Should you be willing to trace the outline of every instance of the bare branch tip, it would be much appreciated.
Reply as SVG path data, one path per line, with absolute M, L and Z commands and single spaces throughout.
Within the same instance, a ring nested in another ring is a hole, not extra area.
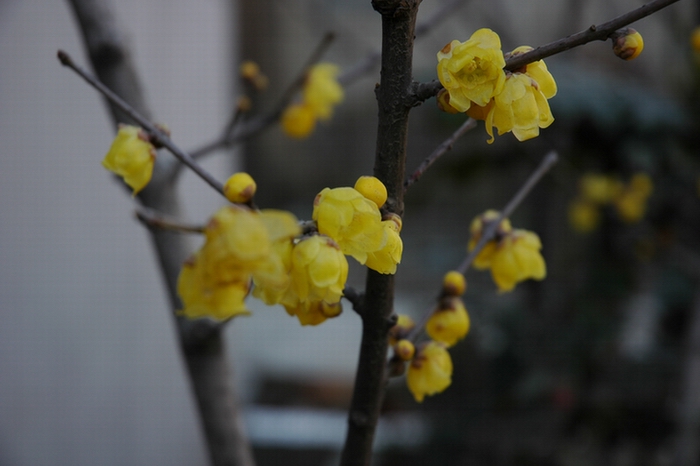
M 57 57 L 63 66 L 71 66 L 72 64 L 72 60 L 68 53 L 60 49 L 57 52 Z

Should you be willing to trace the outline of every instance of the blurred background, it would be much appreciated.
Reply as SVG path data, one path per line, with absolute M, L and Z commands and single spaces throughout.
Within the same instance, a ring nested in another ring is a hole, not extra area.
M 471 219 L 489 208 L 501 208 L 549 150 L 557 149 L 562 159 L 511 219 L 514 226 L 538 232 L 549 272 L 546 281 L 521 283 L 513 293 L 499 294 L 487 272 L 469 271 L 466 302 L 472 321 L 472 332 L 451 351 L 455 369 L 451 388 L 416 405 L 401 378 L 391 382 L 378 435 L 376 465 L 700 465 L 700 244 L 698 58 L 689 38 L 698 21 L 698 5 L 685 0 L 633 25 L 645 37 L 645 51 L 631 63 L 615 58 L 608 43 L 593 43 L 545 60 L 560 89 L 550 103 L 556 121 L 537 138 L 520 144 L 509 134 L 488 145 L 482 124 L 466 135 L 407 194 L 403 233 L 405 253 L 397 278 L 396 312 L 418 316 L 433 304 L 443 274 L 463 260 Z M 0 4 L 0 325 L 0 465 L 165 465 L 206 464 L 207 457 L 168 305 L 146 231 L 134 218 L 134 201 L 100 165 L 114 134 L 104 104 L 95 92 L 54 58 L 60 47 L 88 66 L 77 25 L 67 2 L 3 0 Z M 337 36 L 324 58 L 348 70 L 380 47 L 380 20 L 369 2 L 282 0 L 126 0 L 109 2 L 125 32 L 155 120 L 168 124 L 178 145 L 191 150 L 217 138 L 242 90 L 237 74 L 242 59 L 255 60 L 270 79 L 269 89 L 256 98 L 253 113 L 270 111 L 327 30 Z M 235 319 L 227 330 L 234 376 L 259 464 L 334 464 L 342 444 L 360 337 L 360 319 L 350 310 L 318 327 L 301 327 L 282 310 L 250 301 L 253 316 Z M 379 78 L 377 66 L 348 86 L 344 104 L 306 140 L 289 140 L 276 125 L 234 150 L 214 154 L 203 163 L 222 180 L 242 168 L 258 181 L 258 205 L 292 210 L 299 218 L 310 218 L 314 195 L 327 186 L 347 186 L 372 171 L 377 117 L 373 89 Z M 537 46 L 603 22 L 642 4 L 634 0 L 499 1 L 469 0 L 443 11 L 446 1 L 424 2 L 418 23 L 435 15 L 443 20 L 417 39 L 413 74 L 420 82 L 435 79 L 436 51 L 453 39 L 465 40 L 478 28 L 489 27 L 499 33 L 506 51 L 524 44 Z M 410 171 L 465 120 L 463 116 L 442 114 L 430 100 L 412 112 L 408 167 Z M 187 223 L 203 223 L 222 202 L 214 192 L 187 172 L 180 182 Z M 620 199 L 642 178 L 646 194 L 626 203 Z M 618 193 L 608 202 L 592 200 L 601 184 Z M 361 289 L 365 272 L 352 264 L 350 284 Z

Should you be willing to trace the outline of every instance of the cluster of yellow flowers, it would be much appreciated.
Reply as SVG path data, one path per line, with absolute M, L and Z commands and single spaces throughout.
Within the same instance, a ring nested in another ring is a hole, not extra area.
M 463 275 L 455 270 L 447 273 L 443 279 L 443 289 L 436 308 L 426 324 L 426 331 L 431 340 L 423 343 L 416 349 L 408 337 L 416 324 L 407 316 L 399 314 L 397 324 L 389 331 L 389 343 L 393 347 L 395 356 L 392 361 L 400 364 L 399 373 L 405 369 L 404 362 L 409 361 L 406 377 L 407 386 L 417 402 L 422 402 L 425 397 L 444 391 L 451 383 L 453 365 L 447 349 L 466 336 L 470 326 L 470 320 L 461 298 L 466 288 L 466 282 Z
M 466 113 L 476 120 L 484 120 L 490 143 L 494 142 L 493 127 L 497 128 L 499 136 L 511 131 L 520 142 L 539 136 L 539 129 L 548 127 L 554 120 L 547 101 L 557 93 L 557 87 L 543 60 L 533 62 L 514 72 L 503 70 L 507 56 L 528 52 L 532 47 L 520 46 L 504 57 L 499 36 L 489 28 L 478 29 L 466 42 L 454 40 L 437 53 L 437 75 L 444 89 L 438 96 L 438 106 L 445 111 L 452 113 Z
M 381 181 L 374 177 L 366 176 L 358 179 L 354 187 L 325 188 L 315 197 L 312 219 L 317 222 L 318 232 L 331 238 L 337 243 L 344 254 L 351 256 L 361 263 L 382 274 L 394 274 L 403 252 L 403 244 L 399 234 L 402 227 L 401 217 L 396 214 L 389 213 L 383 217 L 380 210 L 387 200 L 387 190 Z
M 601 208 L 607 205 L 612 205 L 622 221 L 626 223 L 635 223 L 641 220 L 646 212 L 647 202 L 653 190 L 653 183 L 650 177 L 645 173 L 640 172 L 633 175 L 629 182 L 625 185 L 620 179 L 615 176 L 591 173 L 583 175 L 579 181 L 579 195 L 569 204 L 569 221 L 574 230 L 584 233 L 594 230 L 600 222 Z
M 156 151 L 147 134 L 139 127 L 124 125 L 120 125 L 118 132 L 108 152 L 101 163 L 105 168 L 123 178 L 124 182 L 133 189 L 134 196 L 146 186 L 151 179 L 156 156 Z
M 473 262 L 475 268 L 481 270 L 490 269 L 492 277 L 501 292 L 512 291 L 517 283 L 529 279 L 542 280 L 546 275 L 546 265 L 540 251 L 542 247 L 541 241 L 536 233 L 521 229 L 513 229 L 508 219 L 503 219 L 497 229 L 494 239 L 488 241 Z M 497 220 L 500 214 L 496 211 L 491 209 L 473 220 L 470 228 L 471 236 L 468 246 L 469 251 L 474 249 L 488 225 Z
M 224 207 L 214 214 L 204 230 L 205 243 L 183 266 L 178 283 L 178 291 L 183 303 L 181 314 L 189 318 L 209 317 L 221 320 L 248 313 L 244 301 L 253 284 L 252 295 L 270 305 L 281 304 L 289 315 L 296 316 L 302 325 L 316 325 L 343 312 L 340 302 L 348 275 L 348 264 L 345 254 L 351 255 L 381 273 L 394 273 L 401 258 L 400 217 L 392 213 L 383 221 L 379 209 L 387 199 L 386 187 L 376 177 L 361 177 L 354 188 L 324 189 L 316 198 L 313 216 L 318 229 L 304 235 L 295 216 L 288 212 L 273 210 L 254 210 L 246 205 L 255 193 L 255 182 L 247 173 L 236 173 L 225 184 L 224 191 L 228 199 L 238 204 Z
M 309 71 L 302 92 L 302 102 L 291 105 L 283 113 L 281 122 L 283 130 L 288 136 L 296 138 L 305 138 L 312 132 L 318 119 L 324 121 L 331 118 L 334 106 L 343 101 L 344 91 L 336 79 L 340 69 L 335 65 L 327 63 L 321 63 L 312 67 Z

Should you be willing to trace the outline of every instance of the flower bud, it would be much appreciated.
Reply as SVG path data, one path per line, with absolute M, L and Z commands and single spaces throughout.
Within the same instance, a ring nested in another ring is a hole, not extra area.
M 386 187 L 379 179 L 373 176 L 361 176 L 355 183 L 354 189 L 361 193 L 362 195 L 376 204 L 378 208 L 382 207 L 386 201 L 388 196 Z
M 249 60 L 243 62 L 240 66 L 240 74 L 242 78 L 252 84 L 256 90 L 261 91 L 267 88 L 268 82 L 268 78 L 262 73 L 258 64 Z
M 396 345 L 398 341 L 406 338 L 415 326 L 415 323 L 412 318 L 404 314 L 398 314 L 397 322 L 389 331 L 389 342 L 392 346 Z
M 247 203 L 252 199 L 256 191 L 256 183 L 250 175 L 244 172 L 238 172 L 231 176 L 224 185 L 224 194 L 228 200 L 234 203 Z
M 406 339 L 403 339 L 398 341 L 394 348 L 395 352 L 398 357 L 404 361 L 408 361 L 412 359 L 415 353 L 415 349 L 414 345 L 411 341 Z
M 443 293 L 448 296 L 461 296 L 465 292 L 466 288 L 466 281 L 464 277 L 460 272 L 456 271 L 450 271 L 446 273 L 443 279 Z
M 641 34 L 632 28 L 623 28 L 610 35 L 613 45 L 613 50 L 616 56 L 625 60 L 631 60 L 637 57 L 642 51 L 644 47 L 644 43 Z

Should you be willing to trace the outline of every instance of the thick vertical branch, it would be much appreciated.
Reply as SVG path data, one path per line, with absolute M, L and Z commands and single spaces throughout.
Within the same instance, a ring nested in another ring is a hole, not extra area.
M 416 17 L 420 0 L 373 0 L 373 6 L 382 16 L 382 63 L 380 84 L 376 91 L 378 103 L 378 123 L 377 146 L 374 173 L 386 185 L 388 193 L 387 208 L 394 213 L 403 214 L 403 183 L 405 172 L 407 133 L 412 75 L 412 59 Z M 360 311 L 363 321 L 362 342 L 348 422 L 348 431 L 341 461 L 342 466 L 357 466 L 370 464 L 373 441 L 384 393 L 386 356 L 388 347 L 387 332 L 390 325 L 389 319 L 393 311 L 394 287 L 394 275 L 382 275 L 369 269 L 364 299 Z
M 180 340 L 200 414 L 211 459 L 214 465 L 250 466 L 254 464 L 251 452 L 236 405 L 236 399 L 230 376 L 229 365 L 220 331 L 203 328 L 201 324 L 179 319 L 178 324 Z M 70 4 L 79 24 L 91 63 L 100 80 L 144 116 L 150 115 L 141 90 L 135 69 L 132 63 L 120 29 L 117 25 L 105 0 L 70 0 Z M 184 236 L 179 233 L 160 229 L 151 229 L 153 243 L 160 266 L 172 310 L 179 309 L 181 305 L 177 293 L 177 280 L 180 268 L 189 253 Z M 177 218 L 180 209 L 176 191 L 168 175 L 176 159 L 169 154 L 161 151 L 158 157 L 151 182 L 137 197 L 144 206 Z M 115 129 L 118 123 L 132 123 L 126 114 L 114 106 L 109 106 Z

